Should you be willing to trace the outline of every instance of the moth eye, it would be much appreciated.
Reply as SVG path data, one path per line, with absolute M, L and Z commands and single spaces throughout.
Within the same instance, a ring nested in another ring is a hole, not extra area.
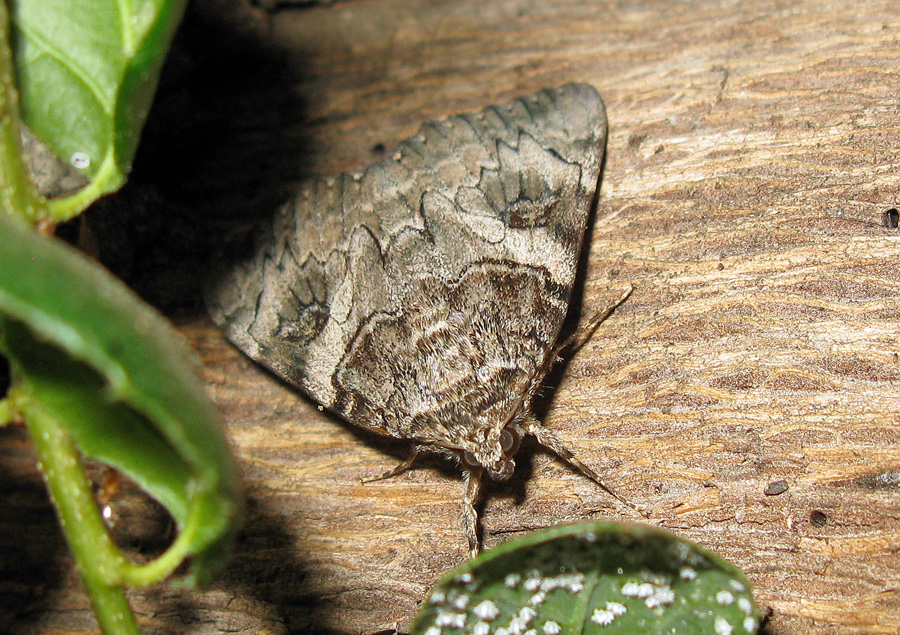
M 515 430 L 507 428 L 502 431 L 500 437 L 500 446 L 504 453 L 509 454 L 515 453 L 519 446 L 520 442 L 520 436 Z
M 468 467 L 473 468 L 482 467 L 475 455 L 471 451 L 465 450 L 462 455 L 462 460 L 464 464 Z

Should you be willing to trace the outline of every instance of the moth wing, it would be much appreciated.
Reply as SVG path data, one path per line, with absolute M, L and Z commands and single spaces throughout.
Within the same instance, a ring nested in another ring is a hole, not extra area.
M 444 438 L 471 413 L 456 410 L 502 408 L 504 399 L 523 393 L 550 353 L 566 314 L 585 228 L 597 187 L 607 127 L 603 104 L 595 89 L 585 84 L 570 84 L 479 111 L 427 124 L 400 146 L 395 154 L 361 172 L 317 181 L 302 189 L 256 236 L 250 253 L 224 266 L 205 290 L 211 317 L 243 352 L 354 424 L 391 436 L 429 440 L 423 430 Z

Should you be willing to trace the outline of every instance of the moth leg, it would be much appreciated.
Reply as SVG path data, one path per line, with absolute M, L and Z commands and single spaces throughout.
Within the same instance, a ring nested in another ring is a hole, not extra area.
M 463 500 L 462 519 L 463 530 L 468 541 L 470 557 L 475 557 L 480 552 L 477 533 L 478 529 L 478 518 L 476 505 L 480 497 L 482 470 L 464 470 L 464 479 L 466 487 Z
M 362 478 L 362 483 L 368 483 L 388 479 L 399 475 L 411 468 L 418 456 L 419 449 L 417 446 L 413 446 L 409 458 L 390 470 L 378 476 Z
M 629 297 L 633 290 L 633 286 L 629 285 L 619 299 L 601 311 L 592 316 L 587 323 L 581 326 L 571 335 L 562 342 L 557 345 L 549 359 L 555 360 L 563 351 L 569 349 L 573 352 L 577 351 L 588 342 L 602 322 Z
M 649 517 L 648 513 L 630 501 L 621 496 L 613 489 L 602 481 L 599 475 L 577 458 L 552 432 L 541 425 L 533 416 L 529 416 L 522 424 L 523 430 L 534 437 L 538 443 L 553 452 L 573 468 L 589 478 L 596 483 L 605 491 L 622 504 L 644 516 Z

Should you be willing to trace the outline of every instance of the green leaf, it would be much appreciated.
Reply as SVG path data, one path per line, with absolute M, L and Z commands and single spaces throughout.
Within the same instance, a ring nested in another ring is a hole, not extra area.
M 739 570 L 709 551 L 663 530 L 642 525 L 609 523 L 582 523 L 540 531 L 505 543 L 460 566 L 442 579 L 430 593 L 409 632 L 413 635 L 567 635 L 672 634 L 685 635 L 742 635 L 757 633 L 760 615 L 745 579 Z
M 12 406 L 28 419 L 30 413 L 60 423 L 84 454 L 122 470 L 168 509 L 182 529 L 180 548 L 192 558 L 189 582 L 205 579 L 219 567 L 234 538 L 242 507 L 236 467 L 223 434 L 220 418 L 195 376 L 193 359 L 183 339 L 166 321 L 103 268 L 55 239 L 42 237 L 14 217 L 0 213 L 0 313 L 1 345 L 13 368 Z
M 156 87 L 165 56 L 186 5 L 186 0 L 10 0 L 15 64 L 24 122 L 60 158 L 77 166 L 92 182 L 80 199 L 81 207 L 103 194 L 121 186 L 129 170 Z M 65 206 L 67 217 L 79 211 Z

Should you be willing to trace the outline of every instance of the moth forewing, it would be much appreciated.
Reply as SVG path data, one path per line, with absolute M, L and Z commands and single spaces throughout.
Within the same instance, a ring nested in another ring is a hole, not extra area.
M 475 506 L 483 473 L 503 479 L 511 473 L 518 435 L 526 432 L 594 480 L 595 475 L 534 420 L 530 410 L 534 394 L 557 354 L 557 339 L 572 296 L 578 258 L 599 179 L 607 128 L 604 106 L 595 88 L 584 84 L 568 84 L 496 106 L 426 124 L 392 155 L 361 171 L 308 184 L 257 233 L 253 250 L 238 263 L 221 262 L 206 291 L 207 308 L 215 321 L 241 350 L 353 424 L 413 444 L 414 452 L 425 449 L 458 458 L 465 473 L 464 526 L 470 545 L 475 545 Z

